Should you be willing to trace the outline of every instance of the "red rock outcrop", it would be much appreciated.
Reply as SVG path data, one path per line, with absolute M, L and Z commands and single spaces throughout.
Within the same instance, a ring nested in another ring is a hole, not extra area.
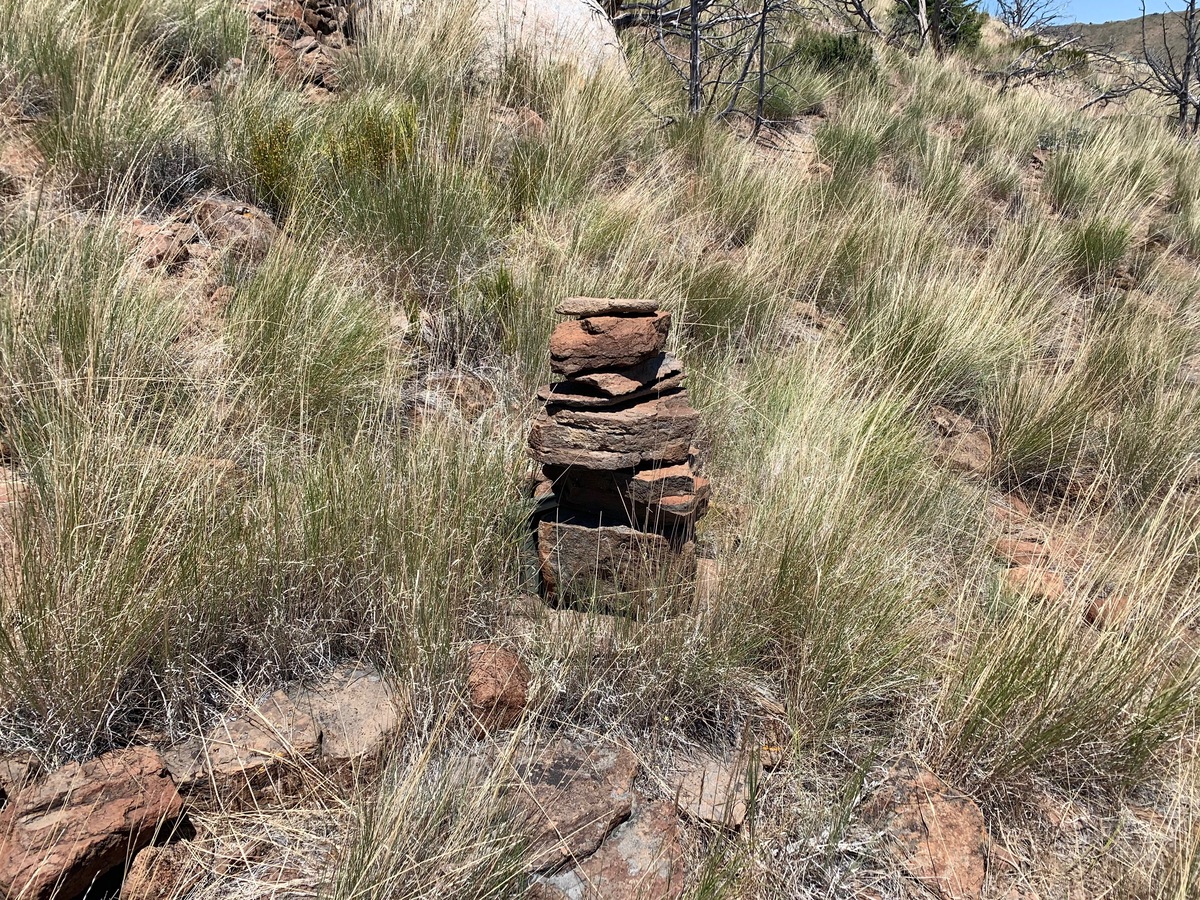
M 671 320 L 653 301 L 631 299 L 571 298 L 555 311 L 574 318 L 557 326 L 550 340 L 551 369 L 564 380 L 542 387 L 537 396 L 546 405 L 533 424 L 529 439 L 530 454 L 539 465 L 534 481 L 539 504 L 534 523 L 541 587 L 548 598 L 568 600 L 603 596 L 626 612 L 636 612 L 644 599 L 665 585 L 683 584 L 695 577 L 696 559 L 692 540 L 696 522 L 708 509 L 709 483 L 698 475 L 694 439 L 700 421 L 683 388 L 684 372 L 679 360 L 664 351 Z
M 168 838 L 183 809 L 183 802 L 159 752 L 144 746 L 110 753 L 87 762 L 68 764 L 18 792 L 0 815 L 0 895 L 38 900 L 80 896 L 97 878 L 125 865 L 127 859 L 158 838 Z

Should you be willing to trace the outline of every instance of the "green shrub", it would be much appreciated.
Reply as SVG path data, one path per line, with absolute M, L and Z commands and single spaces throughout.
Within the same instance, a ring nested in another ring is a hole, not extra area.
M 838 34 L 817 30 L 805 30 L 796 37 L 783 56 L 786 61 L 805 64 L 815 70 L 844 77 L 852 73 L 862 73 L 871 78 L 878 77 L 878 67 L 872 46 L 858 34 Z
M 1093 280 L 1114 270 L 1124 257 L 1130 246 L 1132 226 L 1127 222 L 1120 222 L 1099 216 L 1074 224 L 1069 230 L 1066 249 L 1067 260 L 1081 278 Z
M 377 401 L 378 382 L 386 370 L 383 318 L 368 296 L 337 284 L 312 259 L 281 249 L 237 293 L 229 312 L 233 360 L 237 371 L 248 379 L 251 395 L 271 421 L 282 427 L 319 429 Z

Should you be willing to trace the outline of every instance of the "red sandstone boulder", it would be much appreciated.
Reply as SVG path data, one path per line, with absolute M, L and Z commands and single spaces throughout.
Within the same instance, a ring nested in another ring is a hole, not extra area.
M 651 316 L 626 317 L 602 316 L 561 323 L 555 328 L 550 340 L 551 367 L 554 372 L 567 376 L 604 369 L 621 369 L 637 365 L 657 355 L 663 350 L 671 322 L 670 313 L 661 312 Z
M 0 895 L 32 900 L 75 897 L 83 893 L 95 879 L 125 866 L 127 859 L 158 838 L 166 838 L 182 814 L 183 802 L 160 754 L 150 748 L 138 747 L 110 753 L 84 763 L 70 763 L 20 791 L 0 814 Z

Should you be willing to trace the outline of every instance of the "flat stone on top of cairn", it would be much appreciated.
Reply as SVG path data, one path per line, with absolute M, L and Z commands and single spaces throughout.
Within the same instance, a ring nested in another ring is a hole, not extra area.
M 698 475 L 694 439 L 700 421 L 683 388 L 684 372 L 678 359 L 664 351 L 671 320 L 652 300 L 571 298 L 558 305 L 559 314 L 577 317 L 556 327 L 550 341 L 551 369 L 563 379 L 538 390 L 545 407 L 534 423 L 529 438 L 530 454 L 538 464 L 539 504 L 534 523 L 541 586 L 547 598 L 567 602 L 600 593 L 620 598 L 625 611 L 633 612 L 660 586 L 689 580 L 695 574 L 694 528 L 707 509 L 709 484 Z

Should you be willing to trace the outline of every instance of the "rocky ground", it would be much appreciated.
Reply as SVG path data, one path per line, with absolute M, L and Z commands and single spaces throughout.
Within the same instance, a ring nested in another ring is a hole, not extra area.
M 1195 151 L 1130 118 L 1109 130 L 1032 91 L 1000 102 L 961 61 L 909 60 L 880 44 L 861 80 L 814 66 L 797 71 L 794 103 L 757 136 L 742 121 L 689 126 L 669 79 L 588 2 L 483 3 L 480 9 L 334 0 L 212 0 L 167 18 L 151 4 L 64 10 L 56 45 L 33 2 L 3 6 L 3 295 L 0 336 L 0 894 L 14 898 L 529 897 L 563 900 L 702 897 L 988 898 L 1189 897 L 1200 891 L 1200 767 L 1196 765 L 1195 378 L 1199 243 L 1189 244 Z M 192 145 L 141 157 L 116 140 L 95 160 L 59 132 L 112 119 L 154 129 L 108 92 L 64 116 L 74 82 L 38 56 L 47 45 L 98 83 L 128 62 L 153 110 L 178 109 Z

